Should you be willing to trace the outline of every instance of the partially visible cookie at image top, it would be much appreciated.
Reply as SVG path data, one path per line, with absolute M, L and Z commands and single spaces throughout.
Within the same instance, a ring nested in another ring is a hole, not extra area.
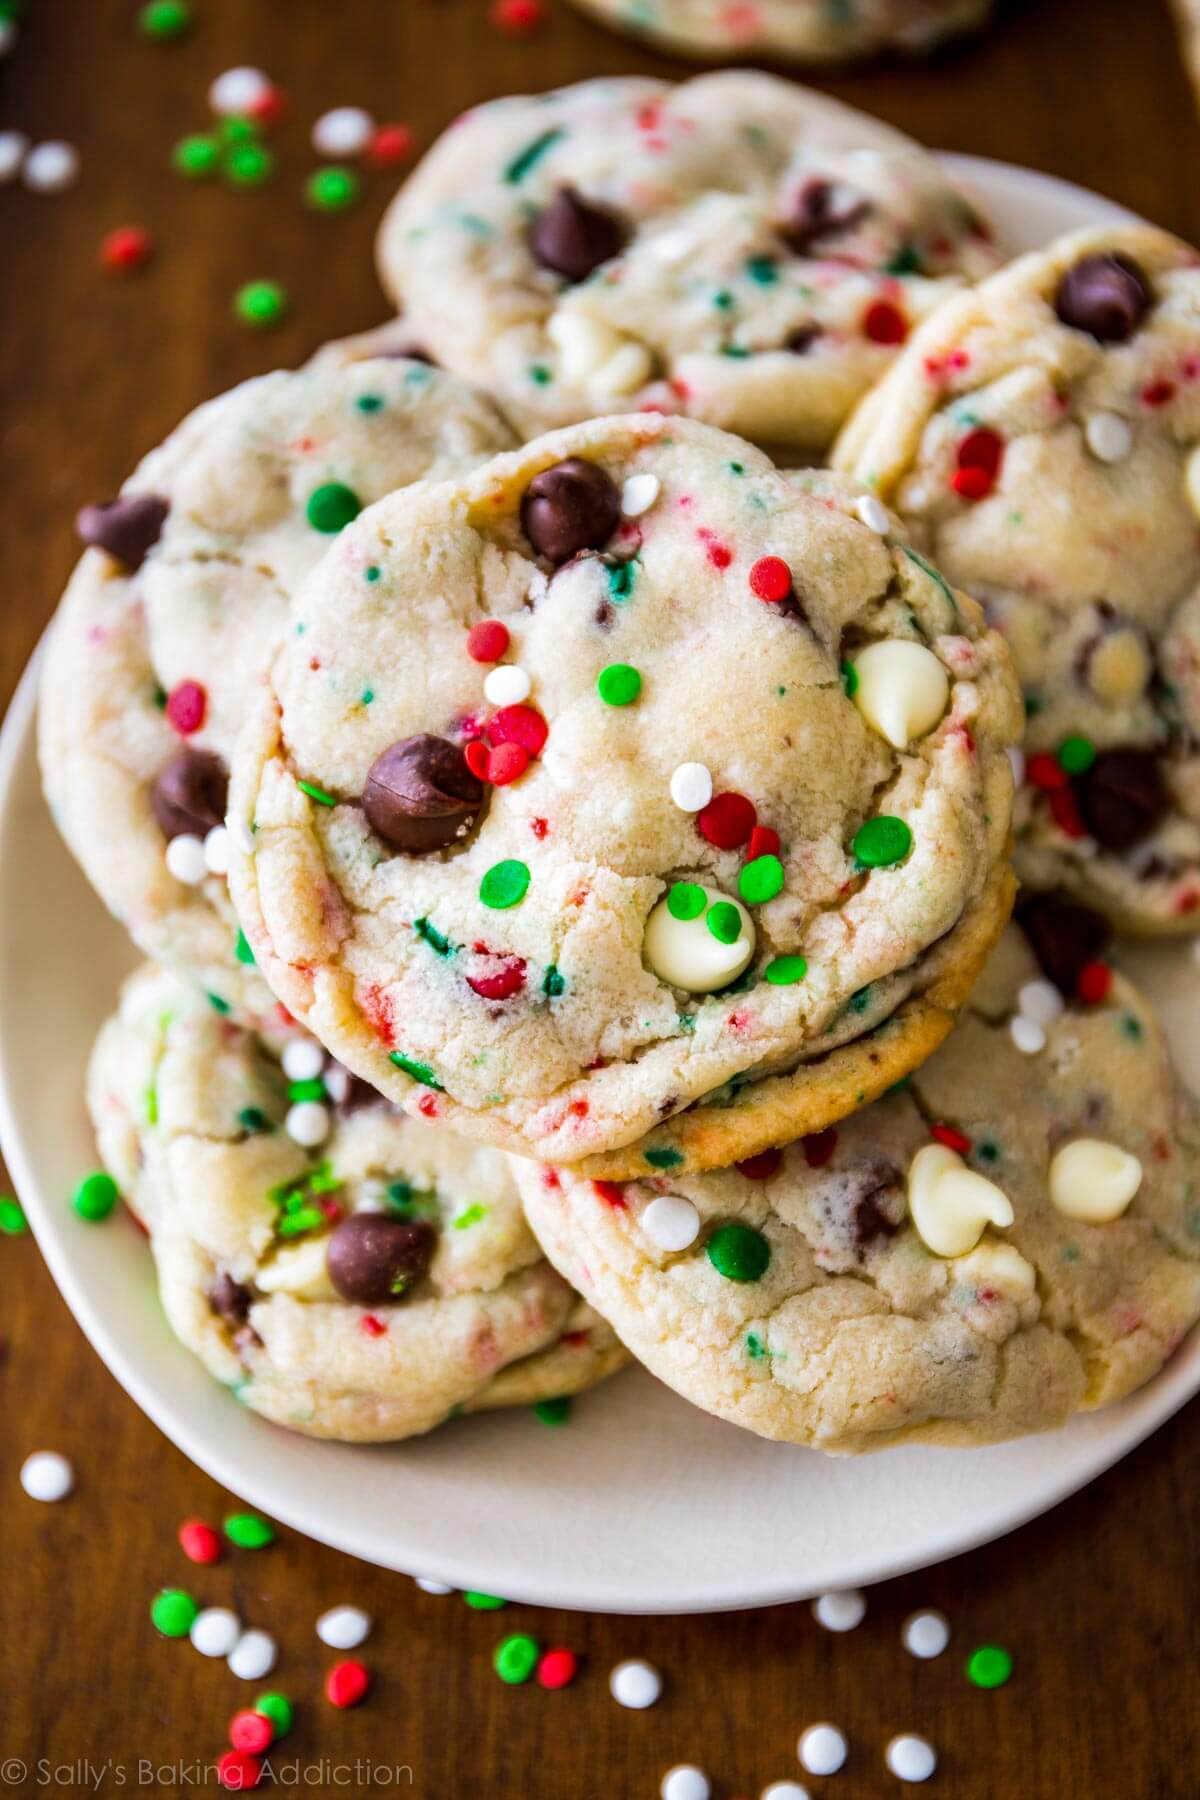
M 198 408 L 141 464 L 115 501 L 83 509 L 78 523 L 86 548 L 51 628 L 41 680 L 39 748 L 45 791 L 59 828 L 100 896 L 145 952 L 174 966 L 245 1023 L 263 1025 L 275 1017 L 275 1003 L 254 967 L 227 896 L 225 805 L 231 747 L 286 615 L 290 595 L 338 531 L 363 506 L 405 482 L 459 471 L 514 440 L 492 405 L 451 377 L 405 356 L 411 334 L 395 324 L 340 345 L 327 345 L 305 368 L 256 378 Z
M 308 1037 L 292 1037 L 281 1058 L 261 1040 L 217 1015 L 194 990 L 162 968 L 145 966 L 125 984 L 117 1013 L 102 1029 L 89 1066 L 88 1101 L 104 1160 L 151 1238 L 163 1305 L 175 1335 L 251 1410 L 306 1435 L 360 1442 L 397 1439 L 428 1430 L 458 1411 L 527 1404 L 579 1392 L 627 1360 L 610 1331 L 547 1264 L 526 1225 L 504 1155 L 403 1115 L 335 1064 Z
M 1015 925 L 1003 937 L 951 1038 L 903 1087 L 835 1127 L 729 1169 L 687 1177 L 674 1172 L 621 1185 L 512 1158 L 528 1216 L 546 1251 L 647 1367 L 693 1403 L 764 1436 L 845 1454 L 912 1441 L 969 1446 L 1060 1426 L 1076 1411 L 1114 1403 L 1154 1376 L 1200 1317 L 1200 1115 L 1173 1072 L 1161 1026 L 1134 986 L 1088 955 L 1073 912 L 1045 896 L 1036 900 L 1029 922 L 1043 967 Z
M 574 0 L 605 23 L 632 36 L 658 42 L 682 54 L 696 57 L 766 55 L 803 64 L 838 63 L 886 50 L 915 55 L 930 52 L 952 36 L 978 26 L 991 10 L 990 0 Z
M 889 126 L 774 76 L 730 70 L 677 85 L 636 77 L 595 80 L 540 95 L 510 97 L 475 108 L 448 129 L 401 189 L 382 223 L 377 247 L 381 279 L 421 342 L 444 366 L 490 389 L 527 433 L 641 405 L 686 413 L 764 444 L 810 451 L 826 445 L 858 397 L 884 371 L 913 326 L 958 285 L 994 269 L 998 260 L 986 222 L 930 156 Z
M 818 471 L 782 471 L 745 442 L 698 423 L 639 413 L 555 432 L 456 481 L 397 492 L 345 531 L 299 595 L 260 710 L 239 742 L 230 804 L 237 840 L 230 880 L 248 938 L 276 994 L 342 1061 L 400 1103 L 525 1153 L 569 1161 L 624 1148 L 703 1098 L 714 1101 L 702 1141 L 647 1150 L 667 1166 L 728 1161 L 751 1131 L 779 1139 L 778 1109 L 721 1112 L 731 1085 L 783 1077 L 814 1127 L 850 1109 L 929 1054 L 968 984 L 999 930 L 1009 905 L 1010 746 L 1021 720 L 1004 647 L 859 486 Z M 832 1053 L 888 1020 L 897 1022 L 854 1088 Z
M 1027 256 L 949 304 L 913 338 L 884 382 L 863 403 L 835 447 L 834 458 L 898 511 L 918 544 L 981 602 L 1011 648 L 1025 694 L 1027 762 L 1017 810 L 1019 874 L 1039 889 L 1065 887 L 1130 931 L 1149 934 L 1200 929 L 1200 298 L 1200 260 L 1190 247 L 1146 225 L 1075 233 Z

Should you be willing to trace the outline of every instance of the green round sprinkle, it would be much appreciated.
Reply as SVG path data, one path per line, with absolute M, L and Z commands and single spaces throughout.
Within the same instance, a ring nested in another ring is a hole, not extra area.
M 318 211 L 333 212 L 345 210 L 357 201 L 361 192 L 361 182 L 356 173 L 348 168 L 330 166 L 316 170 L 308 179 L 305 186 L 305 199 L 310 208 Z
M 0 1233 L 11 1236 L 21 1235 L 28 1230 L 26 1218 L 18 1201 L 13 1196 L 0 1196 Z
M 225 1534 L 235 1546 L 245 1549 L 261 1549 L 273 1543 L 276 1537 L 275 1528 L 265 1519 L 253 1513 L 230 1514 L 224 1521 Z
M 507 1600 L 499 1597 L 472 1590 L 466 1590 L 463 1596 L 467 1605 L 474 1610 L 491 1611 L 502 1609 L 508 1604 Z
M 330 482 L 321 485 L 310 494 L 306 507 L 306 514 L 309 524 L 316 530 L 325 534 L 333 534 L 339 532 L 357 517 L 362 508 L 362 502 L 351 488 L 340 482 Z
M 373 584 L 380 580 L 382 571 L 378 565 L 368 565 L 364 571 L 364 577 L 367 582 Z
M 276 1736 L 281 1737 L 290 1730 L 293 1722 L 293 1709 L 291 1703 L 284 1695 L 274 1692 L 261 1694 L 254 1702 L 253 1710 L 269 1719 L 275 1727 Z
M 859 677 L 857 669 L 851 662 L 843 660 L 840 665 L 840 669 L 844 691 L 848 698 L 853 698 L 857 691 L 859 684 Z
M 279 322 L 288 310 L 288 296 L 280 283 L 267 280 L 256 280 L 243 285 L 234 296 L 234 314 L 243 323 L 254 328 L 266 328 Z
M 275 158 L 273 153 L 263 145 L 251 140 L 232 145 L 224 161 L 224 174 L 234 185 L 245 186 L 261 185 L 273 175 L 275 168 Z
M 163 40 L 181 35 L 191 24 L 191 9 L 185 0 L 151 0 L 141 8 L 138 18 L 138 29 L 142 36 Z
M 558 1426 L 567 1422 L 571 1413 L 572 1401 L 570 1395 L 563 1395 L 540 1400 L 534 1404 L 533 1410 L 540 1422 L 549 1426 Z
M 216 138 L 205 135 L 191 135 L 179 141 L 172 151 L 172 166 L 177 173 L 189 179 L 203 179 L 213 174 L 217 169 L 220 158 L 220 148 Z
M 540 1647 L 537 1641 L 527 1634 L 515 1634 L 506 1638 L 497 1646 L 493 1656 L 493 1665 L 501 1680 L 511 1685 L 519 1685 L 528 1681 L 533 1673 L 540 1655 Z
M 371 393 L 365 393 L 357 397 L 356 406 L 359 411 L 365 414 L 372 414 L 382 410 L 384 403 L 382 395 Z
M 667 894 L 667 905 L 670 916 L 678 920 L 685 921 L 697 918 L 704 910 L 708 900 L 704 889 L 698 884 L 687 882 L 673 883 Z
M 257 121 L 248 117 L 235 115 L 222 119 L 218 125 L 217 131 L 220 141 L 228 146 L 260 140 L 262 133 L 261 128 Z
M 765 854 L 746 864 L 739 874 L 739 892 L 744 902 L 749 905 L 764 904 L 776 896 L 784 886 L 784 871 L 780 859 L 773 854 Z
M 613 708 L 627 706 L 637 699 L 641 691 L 642 679 L 637 669 L 628 664 L 614 663 L 601 671 L 597 679 L 597 689 L 602 700 Z
M 484 905 L 494 910 L 505 910 L 516 905 L 524 898 L 530 884 L 530 869 L 522 861 L 511 859 L 494 864 L 484 875 L 480 885 L 479 898 Z
M 150 1610 L 152 1623 L 163 1636 L 174 1638 L 186 1637 L 200 1610 L 195 1600 L 186 1591 L 170 1588 L 161 1590 L 155 1597 Z
M 770 1261 L 770 1247 L 765 1237 L 753 1228 L 734 1223 L 718 1227 L 711 1236 L 707 1245 L 707 1255 L 712 1265 L 724 1278 L 738 1282 L 757 1281 L 765 1273 Z
M 968 1659 L 966 1667 L 968 1677 L 972 1684 L 985 1689 L 993 1689 L 1005 1685 L 1011 1677 L 1014 1659 L 1008 1650 L 999 1645 L 985 1645 L 974 1650 Z
M 801 955 L 785 955 L 776 958 L 765 967 L 764 976 L 768 984 L 778 986 L 788 986 L 801 981 L 807 973 L 807 960 Z
M 718 901 L 710 908 L 706 916 L 705 923 L 710 933 L 722 944 L 731 944 L 736 942 L 741 934 L 742 926 L 742 918 L 739 910 L 731 901 Z
M 119 1197 L 119 1190 L 111 1175 L 103 1171 L 91 1172 L 81 1180 L 72 1197 L 72 1206 L 79 1217 L 90 1222 L 101 1222 L 110 1215 Z
M 903 860 L 912 848 L 912 832 L 906 822 L 895 816 L 881 815 L 866 821 L 853 838 L 852 851 L 859 864 L 868 868 L 891 866 Z
M 311 1101 L 322 1101 L 327 1097 L 324 1083 L 320 1078 L 292 1081 L 288 1086 L 288 1098 L 290 1103 L 297 1103 Z
M 1095 761 L 1097 752 L 1091 740 L 1082 735 L 1074 735 L 1063 740 L 1058 751 L 1058 761 L 1063 771 L 1072 776 L 1081 775 L 1091 768 Z

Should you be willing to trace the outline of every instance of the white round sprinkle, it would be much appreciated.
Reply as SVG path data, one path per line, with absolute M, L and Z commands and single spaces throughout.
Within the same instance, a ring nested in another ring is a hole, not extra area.
M 193 1647 L 206 1657 L 228 1657 L 238 1643 L 242 1633 L 241 1623 L 236 1614 L 225 1607 L 210 1607 L 201 1611 L 193 1622 L 189 1635 Z
M 226 70 L 213 81 L 208 92 L 209 105 L 213 112 L 223 116 L 244 115 L 270 92 L 271 84 L 266 74 L 259 69 L 247 66 L 239 66 Z
M 710 1783 L 703 1771 L 693 1765 L 676 1765 L 663 1776 L 660 1786 L 661 1800 L 709 1800 L 712 1792 Z
M 349 1071 L 339 1064 L 333 1063 L 324 1071 L 323 1080 L 329 1098 L 336 1105 L 344 1104 L 349 1097 L 351 1089 L 351 1079 Z
M 274 1668 L 277 1656 L 277 1647 L 275 1641 L 267 1632 L 257 1629 L 252 1629 L 243 1633 L 226 1659 L 231 1672 L 239 1678 L 248 1681 L 261 1679 Z
M 6 56 L 14 49 L 17 41 L 17 27 L 15 21 L 6 19 L 0 21 L 0 57 Z
M 788 1780 L 771 1783 L 761 1794 L 760 1800 L 810 1800 L 809 1790 L 799 1783 Z
M 823 1594 L 815 1599 L 812 1605 L 812 1612 L 818 1623 L 828 1630 L 835 1632 L 846 1632 L 854 1629 L 861 1623 L 866 1611 L 866 1600 L 858 1589 Z
M 696 813 L 702 810 L 712 798 L 713 786 L 711 774 L 706 766 L 697 762 L 679 764 L 672 775 L 670 783 L 670 793 L 675 806 L 687 813 Z
M 1059 991 L 1049 980 L 1037 978 L 1023 984 L 1018 993 L 1018 1006 L 1020 1013 L 1037 1024 L 1044 1027 L 1053 1023 L 1064 1013 L 1064 1001 Z
M 887 535 L 891 528 L 891 523 L 887 510 L 877 498 L 871 495 L 863 495 L 855 501 L 855 510 L 860 520 L 872 531 L 882 536 Z
M 336 157 L 356 156 L 365 149 L 373 137 L 375 125 L 372 115 L 361 107 L 347 105 L 334 108 L 321 115 L 313 125 L 311 139 L 313 147 L 321 156 Z
M 202 882 L 208 873 L 204 842 L 197 835 L 186 833 L 170 839 L 166 846 L 165 860 L 168 871 L 176 880 L 186 885 L 195 886 Z
M 74 1485 L 74 1470 L 69 1460 L 61 1454 L 49 1451 L 33 1452 L 22 1464 L 20 1472 L 21 1485 L 28 1496 L 38 1501 L 51 1502 L 62 1500 L 71 1492 Z
M 1023 750 L 1017 746 L 1009 746 L 1006 751 L 1012 772 L 1014 787 L 1019 788 L 1024 784 L 1026 769 L 1026 758 Z
M 484 694 L 489 702 L 497 707 L 522 703 L 529 695 L 532 685 L 531 679 L 525 670 L 515 665 L 502 665 L 492 669 L 484 681 Z
M 76 179 L 79 171 L 79 154 L 72 145 L 61 141 L 48 141 L 35 146 L 26 156 L 21 172 L 23 182 L 30 189 L 42 192 L 56 192 L 66 188 Z
M 931 1777 L 937 1767 L 937 1758 L 933 1747 L 921 1737 L 911 1734 L 900 1734 L 890 1740 L 885 1752 L 885 1759 L 889 1769 L 899 1780 L 910 1783 L 923 1782 Z
M 316 1623 L 316 1633 L 321 1642 L 334 1649 L 346 1650 L 355 1648 L 365 1642 L 372 1630 L 372 1620 L 369 1614 L 357 1607 L 349 1605 L 341 1605 L 327 1611 L 319 1617 Z
M 307 1100 L 298 1102 L 290 1107 L 285 1119 L 285 1130 L 294 1142 L 305 1148 L 314 1148 L 323 1143 L 330 1133 L 332 1122 L 328 1108 L 321 1101 Z
M 1046 1048 L 1046 1036 L 1042 1026 L 1032 1019 L 1023 1014 L 1016 1014 L 1009 1023 L 1010 1038 L 1015 1047 L 1024 1055 L 1037 1055 Z
M 431 1578 L 416 1577 L 414 1582 L 422 1592 L 437 1596 L 445 1596 L 453 1593 L 455 1589 L 450 1585 Z
M 901 1639 L 904 1646 L 913 1656 L 923 1660 L 933 1659 L 944 1652 L 950 1640 L 950 1628 L 945 1616 L 933 1609 L 911 1614 L 902 1627 Z
M 840 1770 L 846 1759 L 848 1747 L 844 1734 L 834 1725 L 822 1722 L 809 1727 L 802 1734 L 798 1743 L 798 1757 L 803 1767 L 810 1773 L 816 1775 L 830 1775 Z
M 610 1692 L 615 1700 L 624 1707 L 637 1710 L 645 1709 L 656 1703 L 662 1692 L 662 1681 L 659 1672 L 649 1663 L 636 1659 L 622 1662 L 612 1670 L 609 1680 Z
M 203 842 L 203 849 L 206 866 L 210 873 L 220 876 L 227 875 L 230 867 L 231 847 L 230 834 L 225 826 L 216 826 L 209 831 Z
M 325 1053 L 322 1047 L 315 1039 L 306 1036 L 293 1038 L 285 1044 L 281 1057 L 282 1069 L 289 1081 L 306 1081 L 315 1079 L 322 1075 L 325 1062 Z
M 684 1197 L 668 1194 L 658 1196 L 647 1205 L 641 1215 L 640 1223 L 643 1233 L 660 1249 L 670 1252 L 683 1250 L 694 1242 L 700 1227 L 699 1213 L 693 1204 Z
M 1108 412 L 1098 412 L 1088 419 L 1085 429 L 1085 439 L 1088 448 L 1097 459 L 1105 463 L 1117 463 L 1127 458 L 1133 446 L 1133 431 L 1127 421 L 1118 415 Z
M 628 477 L 622 485 L 621 504 L 622 514 L 627 517 L 638 517 L 647 512 L 657 499 L 661 490 L 659 477 L 649 473 L 641 473 Z
M 6 183 L 14 179 L 19 171 L 29 146 L 29 139 L 24 133 L 13 130 L 0 132 L 0 183 Z

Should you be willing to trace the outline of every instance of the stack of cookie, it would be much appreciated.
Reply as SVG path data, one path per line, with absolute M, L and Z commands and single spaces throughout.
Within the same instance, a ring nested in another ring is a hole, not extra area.
M 150 1235 L 173 1328 L 246 1403 L 292 1428 L 344 1439 L 402 1438 L 459 1411 L 575 1392 L 633 1355 L 695 1403 L 763 1434 L 843 1452 L 914 1438 L 971 1443 L 1049 1427 L 1147 1380 L 1200 1314 L 1199 1127 L 1149 1008 L 1107 960 L 1112 930 L 1189 929 L 1200 898 L 1200 626 L 1192 620 L 1200 571 L 1200 270 L 1191 251 L 1147 227 L 1081 236 L 1003 268 L 986 224 L 921 151 L 885 128 L 766 75 L 720 74 L 680 86 L 623 79 L 481 107 L 432 150 L 384 219 L 379 264 L 400 321 L 206 405 L 141 465 L 118 500 L 80 515 L 87 548 L 50 634 L 40 723 L 46 790 L 68 844 L 152 964 L 129 983 L 93 1057 L 90 1099 L 104 1157 Z

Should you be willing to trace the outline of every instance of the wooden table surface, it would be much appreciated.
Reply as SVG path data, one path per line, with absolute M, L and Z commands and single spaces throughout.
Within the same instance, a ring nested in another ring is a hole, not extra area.
M 0 1652 L 0 1790 L 210 1792 L 226 1720 L 247 1693 L 222 1667 L 154 1636 L 146 1605 L 160 1584 L 186 1581 L 274 1630 L 284 1651 L 274 1684 L 301 1703 L 281 1756 L 301 1763 L 280 1786 L 365 1794 L 411 1791 L 434 1800 L 653 1800 L 663 1770 L 684 1759 L 707 1769 L 719 1800 L 756 1797 L 769 1781 L 798 1776 L 795 1737 L 813 1719 L 840 1720 L 854 1745 L 847 1772 L 812 1791 L 861 1800 L 898 1793 L 881 1751 L 897 1729 L 927 1733 L 942 1756 L 933 1791 L 957 1800 L 1192 1800 L 1200 1792 L 1198 1410 L 1188 1409 L 1111 1473 L 1040 1522 L 985 1550 L 874 1590 L 864 1626 L 843 1638 L 819 1630 L 805 1605 L 727 1617 L 646 1620 L 533 1613 L 479 1614 L 289 1534 L 259 1555 L 239 1551 L 200 1576 L 174 1543 L 182 1518 L 223 1516 L 229 1501 L 140 1415 L 86 1345 L 27 1238 L 1 1238 Z M 136 459 L 193 404 L 250 373 L 301 359 L 321 341 L 384 317 L 369 250 L 392 178 L 375 174 L 357 212 L 316 218 L 299 205 L 311 119 L 332 104 L 355 101 L 430 138 L 462 107 L 490 95 L 620 70 L 683 71 L 586 23 L 557 0 L 540 35 L 518 40 L 488 26 L 485 0 L 193 0 L 197 26 L 185 41 L 154 46 L 135 35 L 136 0 L 30 0 L 16 51 L 0 68 L 0 125 L 77 143 L 84 163 L 78 185 L 55 197 L 0 189 L 0 545 L 0 691 L 7 700 L 75 555 L 70 522 L 79 503 L 111 493 Z M 1199 133 L 1162 0 L 1031 0 L 1008 8 L 992 35 L 928 68 L 874 67 L 822 84 L 936 145 L 1020 161 L 1093 186 L 1196 239 L 1200 234 Z M 183 184 L 168 169 L 169 146 L 204 123 L 208 80 L 242 61 L 264 66 L 292 97 L 275 183 L 252 192 Z M 312 1633 L 316 1614 L 340 1600 L 362 1601 L 379 1619 L 367 1653 L 378 1685 L 358 1712 L 336 1713 L 320 1695 L 330 1656 Z M 576 1687 L 559 1694 L 503 1687 L 489 1666 L 495 1641 L 512 1628 L 576 1647 L 586 1659 Z M 20 1459 L 37 1446 L 62 1449 L 79 1469 L 76 1496 L 54 1509 L 28 1501 L 15 1479 Z M 268 337 L 237 326 L 228 303 L 239 283 L 262 275 L 283 281 L 295 301 L 290 321 Z M 132 221 L 150 227 L 159 247 L 153 267 L 126 282 L 99 273 L 96 248 L 106 230 Z M 663 1702 L 643 1715 L 620 1710 L 606 1692 L 609 1667 L 631 1655 L 649 1656 L 667 1675 Z M 913 1607 L 939 1606 L 954 1624 L 952 1652 L 921 1665 L 899 1647 L 899 1625 Z M 987 1694 L 967 1684 L 964 1651 L 989 1640 L 1008 1645 L 1017 1662 L 1011 1685 Z

